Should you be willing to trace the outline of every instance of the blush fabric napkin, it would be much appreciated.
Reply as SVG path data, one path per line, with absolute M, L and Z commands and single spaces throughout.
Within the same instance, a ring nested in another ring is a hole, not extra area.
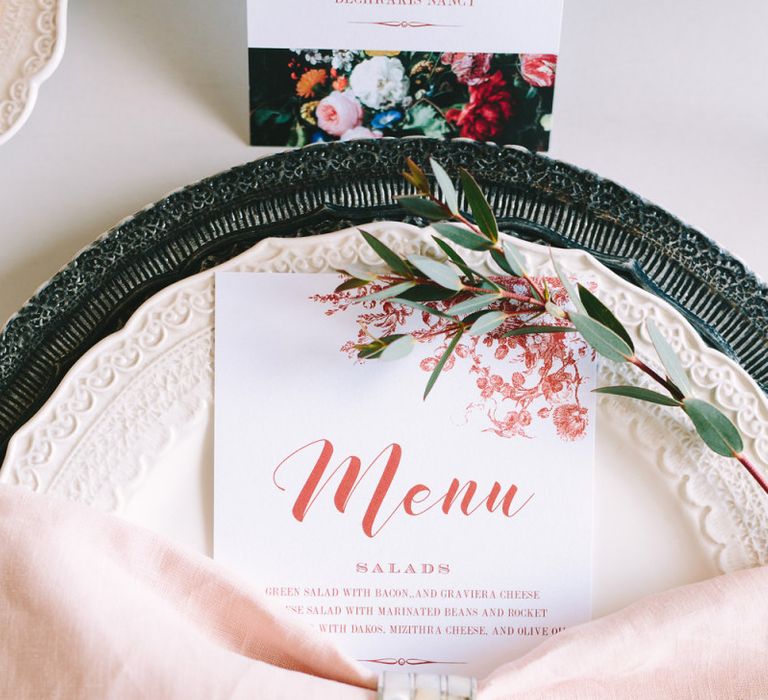
M 258 592 L 208 558 L 181 549 L 150 532 L 87 507 L 8 485 L 0 487 L 0 698 L 206 698 L 375 700 L 376 676 L 339 651 L 330 640 L 269 604 Z M 768 568 L 755 568 L 652 596 L 617 613 L 562 632 L 523 657 L 503 666 L 480 682 L 479 700 L 521 699 L 684 698 L 768 698 Z

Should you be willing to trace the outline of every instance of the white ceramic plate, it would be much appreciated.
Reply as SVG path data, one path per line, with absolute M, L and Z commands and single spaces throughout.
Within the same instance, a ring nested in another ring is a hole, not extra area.
M 144 304 L 122 330 L 97 344 L 78 361 L 44 407 L 11 441 L 0 479 L 110 510 L 208 554 L 212 543 L 212 410 L 214 270 L 209 270 L 166 288 Z M 768 561 L 768 500 L 737 463 L 717 457 L 703 446 L 681 412 L 607 396 L 599 400 L 595 486 L 594 569 L 594 613 L 598 615 L 615 610 L 651 592 Z M 688 369 L 697 395 L 713 401 L 740 425 L 748 452 L 763 471 L 768 471 L 768 400 L 740 366 L 704 344 L 687 322 L 665 302 L 623 281 L 582 251 L 558 251 L 563 266 L 577 277 L 597 281 L 600 295 L 636 336 L 639 356 L 654 358 L 644 324 L 650 317 L 660 323 Z M 355 229 L 301 239 L 267 239 L 216 270 L 288 272 L 326 272 L 357 260 L 372 265 L 378 261 Z M 366 227 L 400 252 L 439 255 L 428 231 L 399 223 L 376 223 Z M 511 239 L 535 270 L 553 275 L 547 248 Z M 630 367 L 605 362 L 600 369 L 601 384 L 636 382 L 639 375 Z M 477 265 L 485 265 L 482 253 L 468 255 Z
M 41 83 L 50 76 L 58 65 L 64 50 L 65 34 L 66 0 L 3 0 L 0 4 L 0 144 L 10 139 L 28 118 L 34 105 Z

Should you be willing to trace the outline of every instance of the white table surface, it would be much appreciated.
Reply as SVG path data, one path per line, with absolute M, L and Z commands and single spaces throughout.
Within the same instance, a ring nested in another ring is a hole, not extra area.
M 0 151 L 0 322 L 6 318 L 78 251 L 119 220 L 174 189 L 269 152 L 247 146 L 247 66 L 244 1 L 162 0 L 111 1 L 81 0 L 70 3 L 66 47 L 60 67 L 44 85 L 29 121 Z M 556 99 L 552 155 L 612 178 L 682 218 L 746 261 L 762 278 L 768 278 L 768 207 L 768 42 L 768 3 L 764 0 L 674 0 L 566 0 Z

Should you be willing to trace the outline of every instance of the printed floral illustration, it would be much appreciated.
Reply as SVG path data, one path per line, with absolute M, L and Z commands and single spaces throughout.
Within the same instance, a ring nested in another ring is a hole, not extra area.
M 253 144 L 300 146 L 315 142 L 414 135 L 444 138 L 458 137 L 523 145 L 534 150 L 546 150 L 548 145 L 557 56 L 549 54 L 511 54 L 294 49 L 250 49 L 251 131 Z
M 524 324 L 522 317 L 513 317 L 495 331 L 485 336 L 464 336 L 442 371 L 465 371 L 473 376 L 476 399 L 466 406 L 468 416 L 479 412 L 488 423 L 487 430 L 503 438 L 530 437 L 529 429 L 535 417 L 551 421 L 556 433 L 564 441 L 574 441 L 584 437 L 590 418 L 578 396 L 584 380 L 576 360 L 592 352 L 580 337 L 557 333 L 503 337 L 506 332 Z M 354 299 L 382 288 L 374 284 L 367 288 L 314 296 L 312 300 L 327 306 L 326 315 L 347 311 L 358 314 L 360 328 L 357 337 L 346 342 L 340 349 L 351 358 L 357 359 L 356 344 L 369 341 L 368 333 L 380 336 L 409 331 L 420 341 L 428 344 L 429 354 L 420 361 L 420 369 L 431 374 L 446 347 L 442 332 L 449 320 L 391 302 L 376 300 L 353 304 Z M 555 303 L 564 305 L 567 296 L 558 278 L 548 277 L 546 281 Z M 512 278 L 492 277 L 512 290 L 526 291 L 525 285 L 510 284 Z M 440 302 L 435 305 L 445 310 L 447 302 Z M 506 364 L 493 361 L 508 360 L 508 371 L 504 370 Z M 553 318 L 546 323 L 557 323 Z

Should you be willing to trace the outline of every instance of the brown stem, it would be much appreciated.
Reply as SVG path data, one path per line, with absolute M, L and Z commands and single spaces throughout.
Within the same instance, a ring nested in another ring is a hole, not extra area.
M 672 396 L 679 401 L 683 400 L 684 396 L 676 386 L 670 381 L 663 377 L 637 357 L 633 355 L 633 356 L 627 360 L 653 379 L 669 391 Z
M 743 453 L 735 453 L 734 456 L 746 469 L 766 494 L 768 494 L 768 483 L 765 478 L 749 460 Z

